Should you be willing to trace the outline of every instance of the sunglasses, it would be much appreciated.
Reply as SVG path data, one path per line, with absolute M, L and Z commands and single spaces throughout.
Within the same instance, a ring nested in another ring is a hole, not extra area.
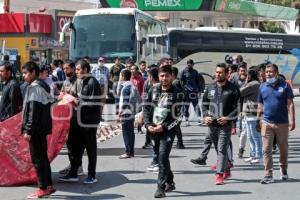
M 104 62 L 104 60 L 98 60 L 98 62 Z

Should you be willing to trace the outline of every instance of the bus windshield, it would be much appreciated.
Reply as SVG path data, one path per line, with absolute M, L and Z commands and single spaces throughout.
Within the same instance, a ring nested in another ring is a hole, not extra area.
M 80 58 L 87 56 L 91 58 L 92 62 L 96 60 L 100 56 L 104 56 L 107 62 L 111 62 L 117 57 L 132 57 L 134 60 L 136 56 L 136 49 L 135 42 L 136 38 L 135 33 L 135 23 L 133 15 L 119 15 L 115 14 L 113 15 L 88 15 L 78 16 L 74 18 L 73 25 L 73 29 L 71 37 L 70 52 L 70 58 L 73 60 L 77 60 Z

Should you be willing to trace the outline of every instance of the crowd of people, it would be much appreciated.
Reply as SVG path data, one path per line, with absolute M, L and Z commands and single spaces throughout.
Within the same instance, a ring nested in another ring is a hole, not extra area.
M 47 154 L 47 135 L 51 133 L 52 124 L 51 111 L 51 105 L 62 99 L 64 95 L 68 95 L 72 98 L 73 114 L 70 120 L 70 127 L 67 144 L 69 164 L 58 173 L 62 174 L 59 180 L 67 182 L 79 182 L 78 176 L 83 175 L 82 162 L 83 153 L 86 149 L 88 160 L 88 173 L 84 184 L 93 184 L 97 182 L 96 172 L 97 158 L 97 140 L 96 136 L 98 125 L 104 122 L 103 109 L 110 91 L 113 93 L 115 106 L 116 123 L 120 123 L 124 142 L 124 154 L 120 155 L 119 159 L 127 159 L 134 158 L 135 152 L 135 124 L 139 133 L 145 133 L 145 143 L 142 148 L 153 148 L 153 158 L 147 170 L 158 173 L 157 189 L 154 195 L 155 199 L 165 197 L 167 192 L 175 191 L 174 175 L 171 169 L 169 158 L 175 137 L 177 137 L 176 149 L 185 149 L 181 126 L 181 122 L 185 121 L 186 126 L 190 126 L 189 119 L 191 102 L 198 119 L 198 125 L 208 127 L 208 131 L 204 141 L 204 147 L 199 157 L 190 161 L 198 165 L 206 165 L 206 160 L 212 144 L 217 152 L 217 164 L 211 167 L 215 170 L 215 185 L 222 185 L 226 179 L 232 176 L 231 169 L 233 165 L 233 149 L 230 135 L 238 134 L 240 138 L 240 145 L 238 151 L 238 157 L 243 159 L 247 137 L 250 145 L 249 157 L 244 162 L 264 165 L 265 175 L 261 181 L 262 185 L 274 182 L 272 152 L 275 145 L 280 151 L 280 168 L 282 181 L 288 179 L 287 167 L 288 147 L 288 133 L 295 128 L 295 114 L 292 88 L 279 73 L 278 68 L 275 64 L 267 63 L 256 66 L 248 67 L 241 56 L 231 57 L 226 57 L 226 63 L 220 63 L 215 66 L 214 82 L 205 88 L 199 73 L 194 67 L 194 60 L 188 59 L 185 68 L 180 72 L 173 65 L 172 59 L 162 58 L 158 64 L 147 65 L 146 61 L 140 61 L 137 66 L 132 59 L 128 59 L 124 66 L 121 62 L 121 58 L 117 57 L 114 64 L 110 69 L 105 66 L 105 58 L 101 56 L 98 60 L 97 65 L 92 68 L 88 57 L 82 58 L 76 62 L 56 60 L 49 66 L 30 61 L 22 65 L 23 83 L 17 83 L 13 78 L 13 70 L 9 62 L 0 62 L 0 79 L 4 84 L 0 106 L 0 120 L 3 121 L 22 111 L 22 134 L 29 143 L 31 159 L 36 171 L 38 179 L 38 190 L 28 196 L 28 198 L 39 198 L 55 193 L 51 176 L 51 169 Z

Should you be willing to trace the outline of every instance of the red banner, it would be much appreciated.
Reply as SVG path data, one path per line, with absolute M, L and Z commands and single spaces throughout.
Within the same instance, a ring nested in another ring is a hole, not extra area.
M 24 33 L 24 29 L 25 17 L 24 13 L 6 13 L 4 14 L 0 14 L 0 33 Z
M 0 173 L 0 186 L 12 186 L 29 184 L 36 183 L 37 179 L 35 171 L 31 161 L 28 142 L 24 140 L 23 136 L 21 134 L 21 126 L 22 120 L 21 112 L 15 116 L 1 123 L 0 124 Z M 72 109 L 70 105 L 57 105 L 52 108 L 52 113 L 53 123 L 52 134 L 48 136 L 48 156 L 50 161 L 53 161 L 58 154 L 65 143 L 67 139 L 68 134 L 70 125 L 70 118 L 72 114 Z
M 52 17 L 51 15 L 37 14 L 29 14 L 28 16 L 29 32 L 32 33 L 51 33 L 52 29 Z

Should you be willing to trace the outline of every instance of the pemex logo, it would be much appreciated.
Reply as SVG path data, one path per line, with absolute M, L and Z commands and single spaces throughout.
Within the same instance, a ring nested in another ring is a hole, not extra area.
M 137 8 L 138 6 L 135 0 L 122 0 L 120 3 L 120 7 L 123 8 Z

